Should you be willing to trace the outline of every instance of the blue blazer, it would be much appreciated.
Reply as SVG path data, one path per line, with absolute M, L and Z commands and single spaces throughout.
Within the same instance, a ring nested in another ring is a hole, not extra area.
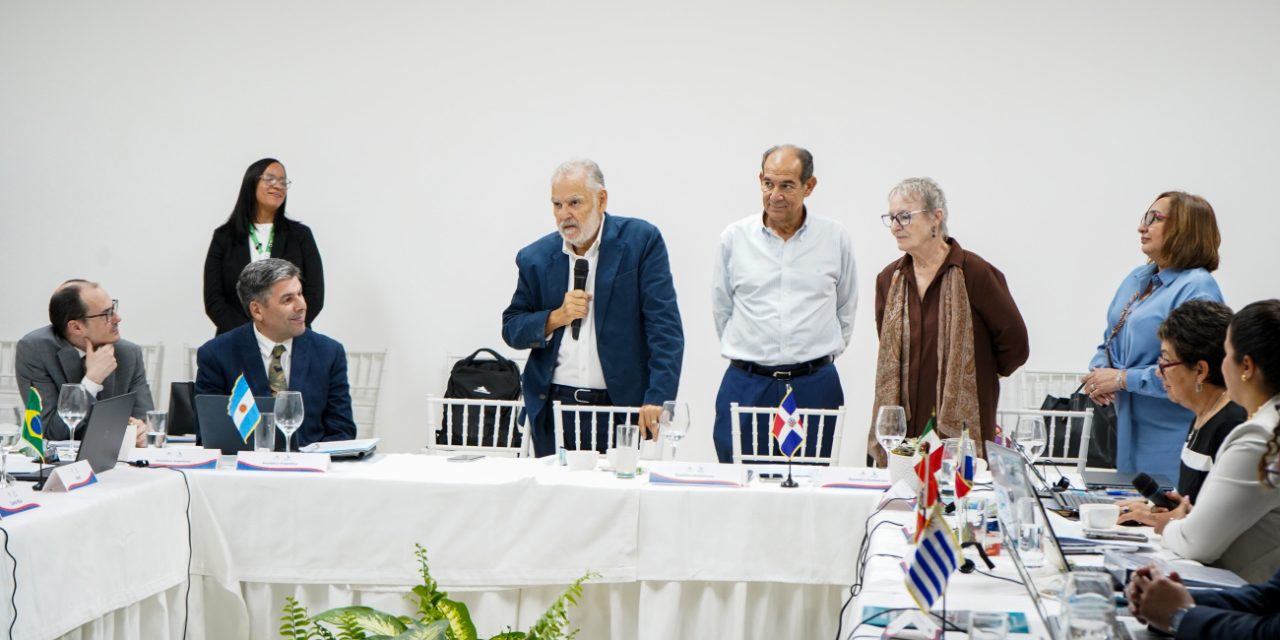
M 609 396 L 617 406 L 660 405 L 663 401 L 675 399 L 682 365 L 684 336 L 665 244 L 658 228 L 642 220 L 605 214 L 600 235 L 600 246 L 591 316 L 594 320 L 597 346 Z M 549 338 L 543 333 L 549 313 L 560 306 L 569 287 L 570 264 L 559 233 L 553 232 L 520 250 L 516 258 L 519 274 L 517 287 L 509 306 L 503 311 L 503 338 L 511 348 L 532 349 L 522 375 L 525 404 L 532 425 L 538 425 L 545 409 L 559 347 L 567 326 L 555 330 Z
M 293 339 L 288 389 L 302 392 L 304 407 L 304 421 L 293 437 L 294 446 L 301 447 L 319 441 L 355 439 L 356 426 L 353 420 L 345 350 L 339 342 L 309 329 Z M 270 385 L 251 322 L 206 341 L 197 351 L 196 394 L 230 395 L 236 379 L 242 373 L 255 396 L 271 396 Z
M 1166 269 L 1159 274 L 1163 284 L 1142 301 L 1135 301 L 1127 321 L 1109 347 L 1115 368 L 1126 370 L 1126 388 L 1116 393 L 1117 431 L 1116 465 L 1119 471 L 1129 473 L 1140 471 L 1176 479 L 1179 474 L 1181 450 L 1194 417 L 1192 412 L 1170 401 L 1156 372 L 1156 362 L 1160 353 L 1159 326 L 1173 309 L 1189 300 L 1202 299 L 1223 302 L 1222 294 L 1212 275 L 1202 267 L 1188 270 Z M 1135 294 L 1145 289 L 1155 271 L 1155 265 L 1147 264 L 1132 271 L 1121 283 L 1109 307 L 1103 339 L 1089 365 L 1090 370 L 1108 366 L 1106 338 Z

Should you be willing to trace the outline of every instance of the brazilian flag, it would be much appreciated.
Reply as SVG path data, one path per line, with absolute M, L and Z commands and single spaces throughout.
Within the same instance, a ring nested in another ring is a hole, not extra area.
M 31 387 L 27 399 L 23 433 L 23 438 L 31 447 L 43 462 L 44 458 L 44 444 L 43 427 L 41 419 L 42 409 L 42 398 L 35 387 Z

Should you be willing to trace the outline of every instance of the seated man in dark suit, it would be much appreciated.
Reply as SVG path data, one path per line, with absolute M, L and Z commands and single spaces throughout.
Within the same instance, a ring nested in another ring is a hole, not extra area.
M 285 389 L 302 392 L 304 408 L 304 421 L 293 437 L 293 445 L 299 448 L 318 441 L 354 439 L 357 428 L 353 420 L 345 349 L 337 341 L 308 329 L 305 322 L 307 307 L 302 291 L 299 268 L 283 259 L 268 258 L 248 264 L 242 271 L 237 282 L 237 294 L 252 321 L 207 341 L 197 352 L 196 394 L 230 395 L 238 376 L 243 375 L 254 396 L 269 396 Z
M 137 427 L 138 446 L 144 446 L 146 429 L 141 421 L 154 406 L 140 346 L 120 338 L 118 304 L 105 289 L 95 283 L 75 278 L 61 284 L 50 299 L 49 310 L 50 324 L 28 333 L 16 346 L 15 367 L 19 396 L 25 400 L 33 386 L 42 399 L 42 420 L 45 440 L 67 440 L 70 436 L 68 428 L 56 413 L 62 384 L 78 384 L 86 389 L 93 400 L 104 400 L 136 391 L 130 422 Z M 88 420 L 83 420 L 76 429 L 77 438 L 83 436 Z
M 1155 564 L 1134 571 L 1126 588 L 1130 611 L 1141 621 L 1177 638 L 1197 639 L 1208 638 L 1280 638 L 1280 571 L 1265 583 L 1220 590 L 1201 589 L 1191 590 L 1184 586 L 1176 571 L 1167 576 Z

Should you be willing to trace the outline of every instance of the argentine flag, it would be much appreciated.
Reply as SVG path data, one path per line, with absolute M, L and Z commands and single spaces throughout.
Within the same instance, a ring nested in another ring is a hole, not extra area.
M 247 442 L 260 422 L 260 413 L 257 407 L 255 399 L 242 373 L 236 380 L 229 401 L 228 412 L 244 442 Z
M 772 434 L 775 439 L 782 454 L 788 458 L 792 457 L 803 442 L 805 437 L 804 427 L 802 421 L 798 415 L 796 402 L 790 386 L 788 385 L 787 392 L 779 406 L 778 411 L 773 421 Z

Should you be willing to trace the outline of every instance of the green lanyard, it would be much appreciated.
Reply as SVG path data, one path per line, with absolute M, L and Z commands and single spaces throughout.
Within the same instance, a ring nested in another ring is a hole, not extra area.
M 256 229 L 256 225 L 250 225 L 249 230 L 251 240 L 253 243 L 258 254 L 262 254 L 263 252 L 262 244 L 257 237 Z M 273 224 L 268 236 L 266 253 L 269 255 L 272 249 L 274 241 L 274 226 Z

